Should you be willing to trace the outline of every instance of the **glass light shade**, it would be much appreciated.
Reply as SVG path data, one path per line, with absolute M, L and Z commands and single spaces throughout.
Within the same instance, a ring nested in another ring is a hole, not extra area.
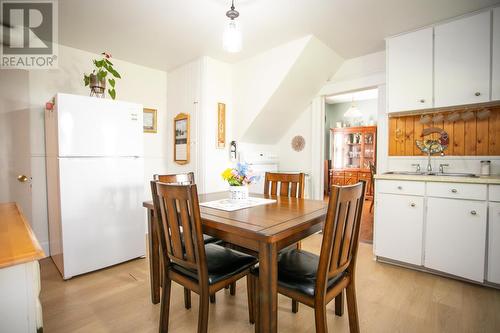
M 356 106 L 352 105 L 351 105 L 348 110 L 344 113 L 344 116 L 347 118 L 360 118 L 362 117 L 362 113 L 361 112 Z
M 230 20 L 224 32 L 223 37 L 223 47 L 227 52 L 234 53 L 240 52 L 242 48 L 242 35 L 237 24 L 234 20 Z

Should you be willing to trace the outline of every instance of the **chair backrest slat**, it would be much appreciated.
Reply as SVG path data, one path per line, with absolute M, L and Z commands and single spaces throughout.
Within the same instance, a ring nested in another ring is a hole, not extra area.
M 340 187 L 333 185 L 330 198 L 327 215 L 323 231 L 323 238 L 318 269 L 318 277 L 316 283 L 316 288 L 321 292 L 326 292 L 326 288 L 328 279 L 346 270 L 353 274 L 357 255 L 358 241 L 359 231 L 366 186 L 366 182 L 362 181 L 355 185 Z
M 304 173 L 291 174 L 289 173 L 274 173 L 266 172 L 265 177 L 264 189 L 264 193 L 270 195 L 278 195 L 278 185 L 279 187 L 279 195 L 282 196 L 302 198 L 304 197 L 305 175 Z
M 206 277 L 206 259 L 197 194 L 196 185 L 189 185 L 167 184 L 156 181 L 151 181 L 155 210 L 160 223 L 158 223 L 161 249 L 163 254 L 163 258 L 171 262 L 189 269 L 195 269 L 200 274 Z

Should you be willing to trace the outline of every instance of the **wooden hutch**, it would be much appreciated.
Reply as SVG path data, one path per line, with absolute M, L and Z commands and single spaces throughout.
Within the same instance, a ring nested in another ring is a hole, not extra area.
M 336 128 L 331 129 L 330 141 L 331 167 L 329 171 L 330 185 L 347 185 L 354 184 L 361 180 L 367 180 L 367 197 L 373 197 L 373 192 L 371 178 L 370 164 L 376 165 L 376 138 L 377 126 L 364 126 L 362 127 Z

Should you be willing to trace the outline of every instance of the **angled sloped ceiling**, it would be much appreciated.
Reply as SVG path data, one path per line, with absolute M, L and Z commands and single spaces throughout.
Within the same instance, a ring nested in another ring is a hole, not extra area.
M 271 144 L 277 143 L 291 125 L 300 115 L 325 83 L 341 65 L 343 59 L 314 36 L 307 36 L 271 50 L 245 61 L 235 65 L 234 72 L 235 89 L 234 94 L 234 107 L 238 116 L 234 125 L 237 139 L 244 142 Z

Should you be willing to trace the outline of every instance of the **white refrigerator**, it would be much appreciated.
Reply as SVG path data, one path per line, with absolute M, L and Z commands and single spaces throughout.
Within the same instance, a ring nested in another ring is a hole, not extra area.
M 53 260 L 64 279 L 127 261 L 145 255 L 145 233 L 144 212 L 141 206 L 144 193 L 142 105 L 99 98 L 58 93 L 55 98 L 54 110 L 45 110 L 46 160 L 50 253 Z

